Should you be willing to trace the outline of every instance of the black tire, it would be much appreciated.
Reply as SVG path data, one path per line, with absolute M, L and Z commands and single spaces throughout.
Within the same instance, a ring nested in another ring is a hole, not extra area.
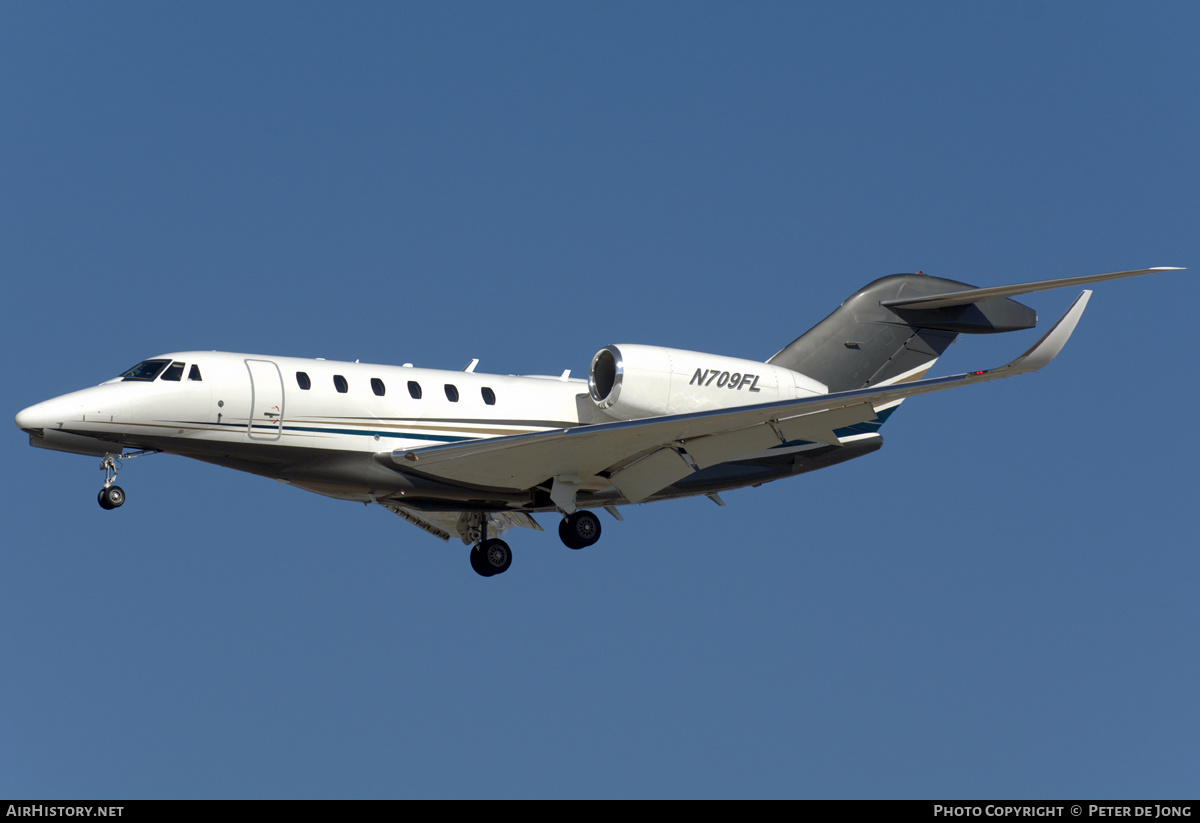
M 478 562 L 485 569 L 489 570 L 489 576 L 503 573 L 511 566 L 512 558 L 512 552 L 507 543 L 497 538 L 493 538 L 482 542 L 479 547 L 481 558 Z
M 474 571 L 481 576 L 486 577 L 492 576 L 495 572 L 489 568 L 485 566 L 483 553 L 480 546 L 476 545 L 471 548 L 469 552 L 469 557 L 471 566 Z
M 567 519 L 563 518 L 559 523 L 558 530 L 560 539 L 569 549 L 578 550 L 583 548 L 583 544 L 576 541 L 570 535 L 567 524 Z
M 595 544 L 601 536 L 601 526 L 599 518 L 592 512 L 585 510 L 579 510 L 564 519 L 560 528 L 560 536 L 565 544 L 574 549 L 584 548 Z
M 106 488 L 102 488 L 98 496 L 98 501 L 101 507 L 107 510 L 118 508 L 125 502 L 125 493 L 121 487 L 114 485 Z

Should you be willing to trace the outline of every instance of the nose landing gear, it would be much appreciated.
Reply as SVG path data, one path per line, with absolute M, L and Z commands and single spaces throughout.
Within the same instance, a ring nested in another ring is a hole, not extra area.
M 100 468 L 105 471 L 106 478 L 104 484 L 97 497 L 99 505 L 106 510 L 111 510 L 122 506 L 126 498 L 124 490 L 119 486 L 115 485 L 118 467 L 123 459 L 154 453 L 158 450 L 143 450 L 124 454 L 107 454 L 103 457 Z
M 125 493 L 120 486 L 114 485 L 117 474 L 117 464 L 121 455 L 105 454 L 101 464 L 101 469 L 105 471 L 106 477 L 104 484 L 98 495 L 98 503 L 104 510 L 110 510 L 120 507 L 125 501 Z

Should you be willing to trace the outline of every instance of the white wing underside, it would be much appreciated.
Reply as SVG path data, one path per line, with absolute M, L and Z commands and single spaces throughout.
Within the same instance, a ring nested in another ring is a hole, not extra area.
M 1082 314 L 1091 292 L 1085 290 L 1067 311 L 1032 348 L 1008 364 L 996 369 L 757 405 L 476 440 L 391 453 L 390 458 L 398 470 L 482 490 L 527 490 L 553 479 L 593 492 L 612 485 L 630 502 L 638 502 L 701 469 L 799 441 L 839 445 L 836 430 L 875 419 L 878 409 L 909 397 L 1031 372 L 1048 364 L 1065 345 Z M 423 512 L 413 516 L 433 521 L 438 516 Z

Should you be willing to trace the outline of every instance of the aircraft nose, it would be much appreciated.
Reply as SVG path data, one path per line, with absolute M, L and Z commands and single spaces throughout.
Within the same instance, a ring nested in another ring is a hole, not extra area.
M 46 415 L 44 407 L 45 403 L 39 403 L 19 411 L 15 418 L 15 422 L 18 428 L 26 431 L 44 428 Z

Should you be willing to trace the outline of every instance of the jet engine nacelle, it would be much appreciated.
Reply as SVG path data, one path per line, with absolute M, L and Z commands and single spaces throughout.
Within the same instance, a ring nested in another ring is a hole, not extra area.
M 764 403 L 828 393 L 826 386 L 798 372 L 760 362 L 698 352 L 643 345 L 620 344 L 605 347 L 594 356 L 589 369 L 589 394 L 598 407 L 622 420 L 677 414 Z

